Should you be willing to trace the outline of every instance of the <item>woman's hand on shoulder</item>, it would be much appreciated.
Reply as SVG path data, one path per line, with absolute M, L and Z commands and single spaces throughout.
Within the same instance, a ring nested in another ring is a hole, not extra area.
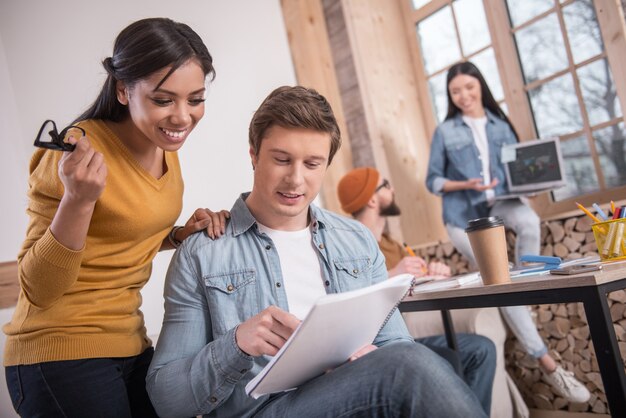
M 214 212 L 207 208 L 197 208 L 194 212 L 187 222 L 186 222 L 180 235 L 183 235 L 181 241 L 183 240 L 193 233 L 201 230 L 206 229 L 208 236 L 212 239 L 218 238 L 224 234 L 226 225 L 226 221 L 230 218 L 230 213 L 226 210 L 222 210 L 218 212 Z
M 78 140 L 73 137 L 69 137 L 68 142 L 76 145 L 74 152 L 64 152 L 58 164 L 58 175 L 65 188 L 64 197 L 75 202 L 86 203 L 92 204 L 96 202 L 104 190 L 108 171 L 102 154 L 94 149 L 87 138 L 83 137 Z

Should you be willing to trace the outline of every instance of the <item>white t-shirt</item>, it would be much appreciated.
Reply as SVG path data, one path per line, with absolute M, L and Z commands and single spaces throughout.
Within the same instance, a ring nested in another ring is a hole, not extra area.
M 290 313 L 300 319 L 304 318 L 318 298 L 326 294 L 319 259 L 313 244 L 310 228 L 297 231 L 282 231 L 271 229 L 258 223 L 259 230 L 269 236 L 273 241 L 279 256 L 285 290 L 287 297 Z
M 485 185 L 491 183 L 490 166 L 490 161 L 488 139 L 486 133 L 486 128 L 487 118 L 486 116 L 479 118 L 474 118 L 467 116 L 463 116 L 462 119 L 471 129 L 475 143 L 479 151 L 481 161 L 483 180 Z M 493 203 L 495 195 L 493 188 L 485 191 L 485 192 L 488 203 Z

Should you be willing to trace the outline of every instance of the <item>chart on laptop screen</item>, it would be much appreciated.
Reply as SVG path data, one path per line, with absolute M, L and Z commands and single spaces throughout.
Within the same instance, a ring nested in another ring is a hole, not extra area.
M 518 148 L 516 154 L 516 159 L 510 164 L 512 183 L 516 185 L 557 181 L 561 179 L 556 149 L 552 144 L 544 143 L 534 147 Z
M 509 146 L 514 153 L 506 164 L 505 169 L 510 193 L 529 191 L 558 187 L 564 185 L 565 181 L 562 170 L 562 163 L 559 145 L 557 138 L 545 140 L 528 141 Z

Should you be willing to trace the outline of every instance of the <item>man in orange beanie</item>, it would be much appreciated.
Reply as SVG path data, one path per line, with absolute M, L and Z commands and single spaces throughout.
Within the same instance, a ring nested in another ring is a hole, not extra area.
M 385 256 L 387 269 L 390 277 L 404 273 L 412 274 L 417 277 L 427 274 L 433 276 L 450 276 L 450 270 L 448 266 L 439 262 L 431 262 L 428 266 L 422 258 L 409 255 L 401 244 L 391 238 L 384 230 L 387 216 L 399 216 L 402 212 L 395 202 L 393 189 L 387 179 L 381 179 L 379 173 L 376 169 L 368 167 L 362 167 L 353 170 L 346 174 L 340 181 L 338 185 L 338 195 L 343 210 L 368 227 L 377 239 L 380 248 Z
M 369 167 L 361 167 L 348 172 L 338 183 L 338 196 L 343 210 L 365 225 L 374 235 L 385 258 L 389 276 L 406 273 L 419 277 L 426 274 L 438 276 L 450 276 L 450 270 L 445 264 L 438 262 L 427 263 L 421 258 L 407 254 L 403 246 L 384 232 L 387 216 L 399 216 L 401 212 L 395 201 L 394 190 L 388 180 L 382 178 L 376 169 Z M 488 338 L 473 334 L 458 334 L 459 358 L 465 379 L 480 401 L 488 415 L 490 411 L 492 388 L 496 365 L 496 351 L 493 342 Z M 457 358 L 449 351 L 444 335 L 415 339 L 454 363 Z

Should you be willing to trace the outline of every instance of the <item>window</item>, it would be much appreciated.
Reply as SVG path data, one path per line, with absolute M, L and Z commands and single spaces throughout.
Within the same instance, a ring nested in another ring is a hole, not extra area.
M 620 101 L 626 104 L 626 83 L 613 77 L 624 68 L 623 48 L 626 44 L 620 10 L 604 10 L 601 22 L 597 14 L 599 7 L 616 9 L 615 3 L 594 0 L 435 0 L 431 1 L 399 0 L 404 3 L 408 23 L 416 35 L 411 44 L 415 46 L 417 78 L 427 85 L 429 98 L 433 123 L 431 128 L 444 119 L 447 109 L 445 77 L 449 67 L 458 61 L 471 60 L 480 68 L 497 100 L 510 117 L 523 140 L 556 136 L 560 137 L 568 186 L 555 191 L 543 202 L 543 215 L 572 209 L 572 200 L 607 202 L 606 198 L 622 200 L 626 192 L 626 129 Z M 607 46 L 605 41 L 607 26 L 618 27 L 619 41 Z
M 560 136 L 562 143 L 568 186 L 554 191 L 553 196 L 557 201 L 626 184 L 626 167 L 624 155 L 625 133 L 623 127 L 623 117 L 605 50 L 594 6 L 592 0 L 578 0 L 559 3 L 552 0 L 506 0 L 511 27 L 524 77 L 524 88 L 528 95 L 538 137 Z
M 481 0 L 456 0 L 448 2 L 434 13 L 419 21 L 416 26 L 416 33 L 422 54 L 432 105 L 438 122 L 444 121 L 447 110 L 446 77 L 447 70 L 450 66 L 462 60 L 471 60 L 481 69 L 496 100 L 502 102 L 504 97 L 483 5 Z

